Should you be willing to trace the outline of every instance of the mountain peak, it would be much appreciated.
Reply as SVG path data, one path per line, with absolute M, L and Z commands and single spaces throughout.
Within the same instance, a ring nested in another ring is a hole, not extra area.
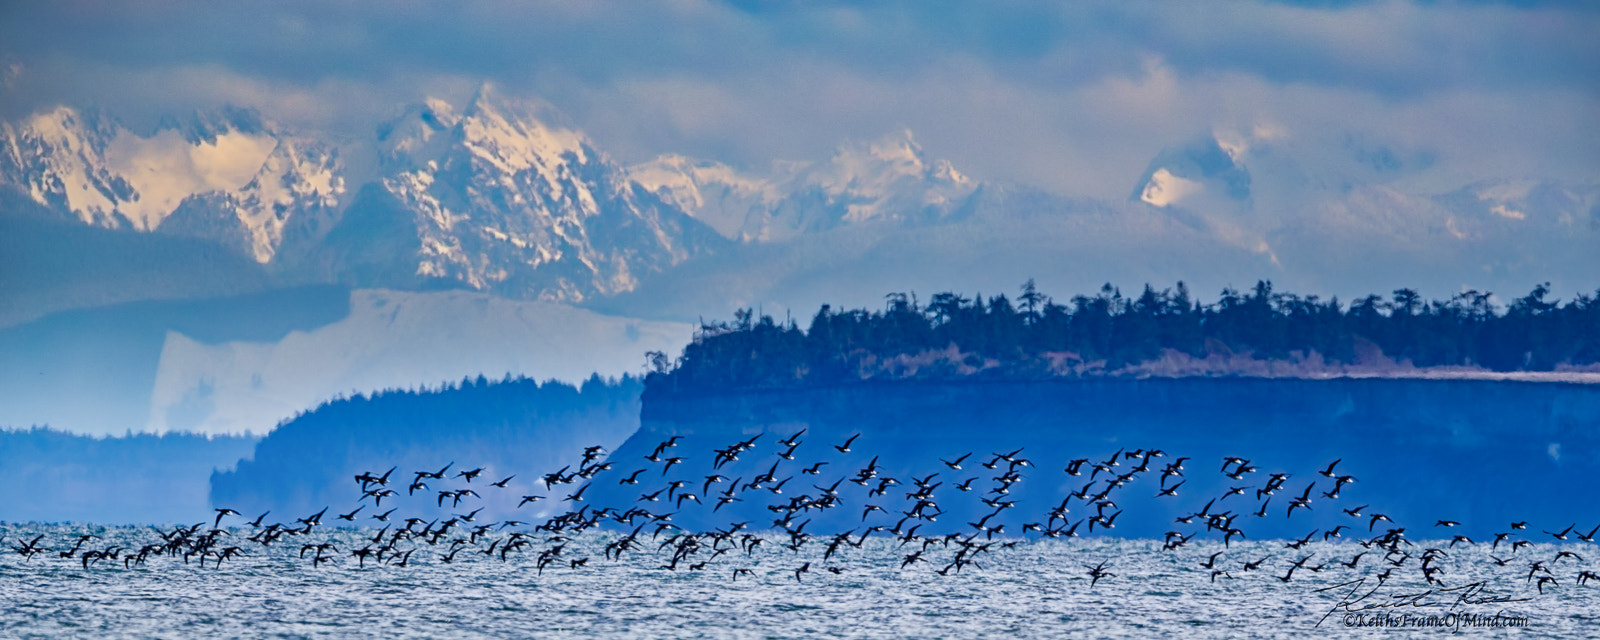
M 958 171 L 947 161 L 941 159 L 930 161 L 910 130 L 902 129 L 871 141 L 842 144 L 826 164 L 809 166 L 810 181 L 830 192 L 882 193 L 892 183 L 908 179 L 936 185 L 961 187 L 968 186 L 969 179 Z
M 493 167 L 504 176 L 534 169 L 547 180 L 554 179 L 555 168 L 571 159 L 581 165 L 600 159 L 583 134 L 568 124 L 567 119 L 551 105 L 541 100 L 503 97 L 490 83 L 480 87 L 463 109 L 459 110 L 446 100 L 430 97 L 421 103 L 410 105 L 400 115 L 381 125 L 377 132 L 380 156 L 388 173 L 426 168 L 429 161 L 438 163 L 454 149 L 464 149 L 474 158 Z
M 0 146 L 14 150 L 13 154 L 0 154 L 0 185 L 13 187 L 35 202 L 95 226 L 206 237 L 221 240 L 264 264 L 274 255 L 291 212 L 332 208 L 342 190 L 335 153 L 312 141 L 297 144 L 253 110 L 233 107 L 197 112 L 184 121 L 168 118 L 149 136 L 138 135 L 93 109 L 80 111 L 64 106 L 36 113 L 19 126 L 7 124 L 0 131 Z
M 547 102 L 529 99 L 513 100 L 500 98 L 492 85 L 484 84 L 463 114 L 461 128 L 464 144 L 479 158 L 495 166 L 507 174 L 533 169 L 547 175 L 553 168 L 565 163 L 569 156 L 578 164 L 588 164 L 592 154 L 583 134 L 565 123 L 565 117 Z
M 1215 133 L 1207 133 L 1188 143 L 1163 149 L 1151 162 L 1136 186 L 1130 199 L 1161 207 L 1172 206 L 1204 194 L 1220 195 L 1233 202 L 1246 202 L 1251 198 L 1250 175 L 1240 162 L 1247 149 L 1244 143 L 1236 140 L 1225 141 Z
M 157 133 L 166 130 L 178 131 L 190 145 L 215 144 L 219 137 L 229 133 L 240 133 L 248 135 L 267 134 L 276 128 L 270 123 L 255 109 L 227 105 L 214 109 L 196 110 L 185 121 L 170 117 L 163 117 L 157 128 Z
M 421 103 L 408 105 L 399 115 L 379 125 L 376 135 L 380 160 L 386 170 L 411 169 L 418 159 L 438 155 L 443 146 L 447 145 L 448 132 L 455 128 L 460 121 L 460 117 L 453 106 L 445 100 L 429 97 Z
M 782 241 L 808 231 L 816 231 L 869 220 L 932 221 L 949 218 L 978 187 L 945 160 L 929 160 L 911 131 L 904 128 L 873 140 L 845 142 L 824 162 L 778 161 L 768 175 L 748 175 L 722 164 L 669 154 L 630 168 L 630 177 L 642 187 L 712 226 L 725 237 L 746 241 Z
M 571 300 L 632 289 L 639 276 L 678 263 L 704 248 L 699 238 L 713 236 L 668 201 L 639 201 L 626 173 L 602 154 L 557 109 L 542 100 L 506 97 L 490 84 L 484 84 L 460 110 L 440 99 L 413 106 L 378 131 L 384 173 L 380 185 L 402 213 L 388 221 L 395 233 L 417 238 L 418 248 L 407 248 L 390 267 L 431 283 L 454 282 L 478 290 L 495 290 L 518 296 Z M 337 236 L 349 241 L 365 234 L 353 231 Z
M 24 119 L 20 125 L 3 124 L 7 136 L 15 137 L 20 136 L 33 138 L 45 144 L 60 148 L 70 148 L 96 154 L 123 129 L 121 123 L 95 106 L 81 109 L 65 105 L 58 106 L 37 112 Z
M 923 150 L 915 140 L 913 132 L 907 128 L 885 135 L 866 144 L 867 152 L 874 158 L 884 162 L 913 164 L 919 166 L 923 164 Z
M 770 209 L 781 199 L 778 187 L 769 180 L 744 174 L 723 163 L 691 158 L 677 154 L 666 154 L 628 168 L 628 178 L 645 190 L 654 194 L 664 202 L 686 212 L 728 238 L 746 239 L 746 226 L 753 214 Z
M 903 129 L 869 141 L 852 141 L 839 145 L 827 163 L 847 170 L 854 168 L 892 169 L 897 173 L 909 173 L 918 172 L 924 167 L 923 149 L 917 144 L 911 131 Z

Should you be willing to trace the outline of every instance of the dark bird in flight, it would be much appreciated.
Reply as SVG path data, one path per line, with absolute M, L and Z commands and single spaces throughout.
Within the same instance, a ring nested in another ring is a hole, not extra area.
M 453 460 L 438 471 L 430 473 L 422 471 L 415 472 L 418 479 L 425 478 L 440 480 L 444 479 L 444 475 L 453 464 Z
M 1093 567 L 1086 565 L 1083 566 L 1088 570 L 1091 577 L 1091 589 L 1095 586 L 1100 578 L 1115 577 L 1115 574 L 1105 570 L 1108 561 L 1104 561 Z
M 1309 496 L 1315 485 L 1315 482 L 1311 482 L 1299 498 L 1292 500 L 1287 510 L 1286 517 L 1292 516 L 1293 510 L 1299 508 L 1311 509 Z
M 1558 540 L 1567 540 L 1567 534 L 1576 526 L 1575 523 L 1565 529 L 1559 532 L 1543 531 Z
M 1540 576 L 1536 585 L 1540 594 L 1542 595 L 1542 589 L 1545 584 L 1550 584 L 1553 586 L 1559 586 L 1559 584 L 1555 578 L 1551 576 Z
M 954 470 L 960 470 L 962 462 L 972 454 L 969 452 L 957 458 L 953 461 L 945 460 L 941 458 L 941 462 L 951 469 Z
M 321 517 L 325 514 L 329 507 L 324 507 L 322 510 L 307 518 L 298 519 L 297 521 L 308 526 L 317 526 L 321 524 Z

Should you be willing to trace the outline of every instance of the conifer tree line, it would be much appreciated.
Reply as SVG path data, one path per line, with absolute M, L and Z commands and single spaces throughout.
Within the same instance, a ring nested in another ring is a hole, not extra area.
M 647 387 L 685 390 L 830 384 L 869 377 L 867 365 L 893 358 L 954 349 L 971 364 L 997 360 L 1000 366 L 979 367 L 983 376 L 1034 377 L 1049 375 L 1050 355 L 1069 354 L 1080 362 L 1104 362 L 1099 370 L 1110 371 L 1158 358 L 1167 350 L 1201 358 L 1219 351 L 1269 360 L 1304 358 L 1315 352 L 1327 363 L 1352 364 L 1375 347 L 1389 358 L 1422 367 L 1460 365 L 1500 371 L 1541 371 L 1600 363 L 1600 290 L 1563 302 L 1552 298 L 1548 282 L 1505 305 L 1495 304 L 1490 293 L 1468 290 L 1444 300 L 1426 300 L 1412 289 L 1399 289 L 1386 298 L 1371 294 L 1344 305 L 1339 299 L 1274 291 L 1270 281 L 1260 281 L 1245 293 L 1229 287 L 1212 303 L 1197 301 L 1184 283 L 1160 291 L 1147 284 L 1136 298 L 1107 283 L 1095 295 L 1076 295 L 1064 304 L 1041 292 L 1029 278 L 1014 301 L 1003 294 L 991 297 L 938 293 L 925 302 L 912 293 L 889 293 L 883 310 L 836 310 L 824 304 L 803 331 L 793 319 L 783 324 L 744 308 L 730 321 L 704 323 L 676 361 L 661 352 L 649 352 Z M 919 378 L 961 375 L 950 367 L 919 371 Z

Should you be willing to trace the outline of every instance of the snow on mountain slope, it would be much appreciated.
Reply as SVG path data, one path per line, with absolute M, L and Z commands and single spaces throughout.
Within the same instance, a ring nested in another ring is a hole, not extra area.
M 1593 247 L 1600 238 L 1599 185 L 1567 185 L 1535 180 L 1499 180 L 1470 185 L 1442 194 L 1431 193 L 1412 178 L 1423 175 L 1433 164 L 1432 154 L 1349 132 L 1307 139 L 1265 125 L 1247 133 L 1219 129 L 1157 154 L 1135 186 L 1130 202 L 1160 210 L 1234 246 L 1270 257 L 1283 273 L 1277 280 L 1300 279 L 1313 287 L 1350 291 L 1356 281 L 1375 291 L 1387 286 L 1417 286 L 1399 282 L 1402 275 L 1417 281 L 1443 283 L 1447 292 L 1463 287 L 1523 290 L 1532 284 L 1600 269 Z M 1572 284 L 1585 288 L 1593 285 L 1578 278 Z
M 169 121 L 150 136 L 140 136 L 101 114 L 62 107 L 32 116 L 19 124 L 0 123 L 0 186 L 11 186 L 38 203 L 95 226 L 227 238 L 261 264 L 270 261 L 283 239 L 284 227 L 292 215 L 318 215 L 336 207 L 344 188 L 335 152 L 313 140 L 300 140 L 261 121 L 254 113 L 241 110 L 196 115 L 187 126 Z M 199 221 L 183 216 L 169 228 L 168 222 L 187 207 L 207 209 Z
M 1277 127 L 1262 125 L 1246 131 L 1217 128 L 1182 144 L 1167 147 L 1155 156 L 1136 183 L 1130 199 L 1163 208 L 1182 207 L 1199 212 L 1248 217 L 1256 212 L 1270 217 L 1291 213 L 1307 203 L 1338 198 L 1354 190 L 1371 187 L 1389 187 L 1406 193 L 1419 190 L 1407 185 L 1409 179 L 1428 170 L 1434 161 L 1431 153 L 1353 132 L 1327 133 L 1305 137 Z
M 21 191 L 40 204 L 66 210 L 87 223 L 102 226 L 119 226 L 114 216 L 118 201 L 130 200 L 135 197 L 133 187 L 123 178 L 113 175 L 106 169 L 105 150 L 120 132 L 118 126 L 97 112 L 81 114 L 73 109 L 61 107 L 51 111 L 34 115 L 20 124 L 6 123 L 0 126 L 0 136 L 4 143 L 4 153 L 0 155 L 0 181 Z
M 726 238 L 748 240 L 743 233 L 748 220 L 776 206 L 783 196 L 778 186 L 769 180 L 745 175 L 722 163 L 697 160 L 674 154 L 668 154 L 628 168 L 630 179 L 666 202 L 678 207 L 709 225 Z
M 714 226 L 724 236 L 748 242 L 774 242 L 790 240 L 802 234 L 867 222 L 929 223 L 954 218 L 979 185 L 956 170 L 947 160 L 929 160 L 910 132 L 903 130 L 871 142 L 842 144 L 827 162 L 777 162 L 766 176 L 744 175 L 722 164 L 695 161 L 671 154 L 630 168 L 630 176 L 644 188 Z
M 363 264 L 341 264 L 342 257 L 368 255 L 369 229 L 346 227 L 341 235 L 334 233 L 358 198 L 346 195 L 347 170 L 335 145 L 289 133 L 248 110 L 232 109 L 197 114 L 184 122 L 166 120 L 149 136 L 136 134 L 102 114 L 61 107 L 0 128 L 0 185 L 62 217 L 101 227 L 188 236 L 216 242 L 282 272 L 341 278 L 355 287 L 396 282 L 419 288 L 461 287 L 533 299 L 575 300 L 629 290 L 642 274 L 653 273 L 725 244 L 714 231 L 641 188 L 547 104 L 503 98 L 487 85 L 462 110 L 436 98 L 414 106 L 379 130 L 375 145 L 381 170 L 374 183 L 398 205 L 377 204 L 382 228 L 402 231 L 415 254 L 387 256 L 374 277 Z M 287 245 L 293 248 L 287 261 L 277 260 Z
M 1152 172 L 1149 178 L 1143 184 L 1137 196 L 1138 200 L 1160 207 L 1177 204 L 1202 191 L 1204 187 L 1201 182 L 1177 176 L 1167 167 L 1159 167 Z
M 1583 291 L 1592 285 L 1577 276 L 1596 271 L 1596 186 L 1506 179 L 1462 186 L 1434 175 L 1431 151 L 1351 131 L 1304 136 L 1271 125 L 1214 130 L 1156 154 L 1124 203 L 1096 202 L 968 178 L 946 161 L 930 158 L 908 131 L 840 146 L 825 160 L 775 163 L 760 172 L 670 154 L 624 169 L 609 158 L 547 104 L 503 97 L 488 85 L 462 106 L 433 98 L 407 108 L 370 138 L 349 144 L 378 158 L 372 178 L 355 185 L 340 157 L 351 150 L 283 131 L 246 109 L 209 112 L 138 136 L 96 112 L 58 108 L 0 128 L 0 200 L 6 211 L 43 209 L 53 217 L 111 228 L 188 236 L 223 245 L 288 281 L 413 290 L 470 289 L 514 298 L 593 303 L 650 285 L 676 291 L 706 278 L 748 281 L 751 301 L 797 282 L 820 291 L 831 268 L 815 261 L 881 266 L 877 274 L 940 270 L 957 263 L 1000 285 L 1050 270 L 1019 259 L 1013 247 L 1051 239 L 1049 264 L 1112 274 L 1152 273 L 1166 282 L 1206 273 L 1242 274 L 1232 285 L 1264 278 L 1345 293 L 1437 282 L 1509 291 L 1570 276 Z M 1143 233 L 1159 217 L 1160 234 L 1149 238 L 1118 236 Z M 902 265 L 860 253 L 883 255 L 891 245 Z M 1136 253 L 1106 252 L 1105 246 L 1140 247 Z M 1195 252 L 1194 246 L 1222 248 L 1222 253 Z
M 1138 181 L 1132 199 L 1159 207 L 1193 204 L 1196 199 L 1207 196 L 1210 203 L 1247 203 L 1252 196 L 1250 172 L 1241 164 L 1245 151 L 1241 144 L 1227 144 L 1215 135 L 1206 135 L 1184 145 L 1166 148 L 1152 160 L 1143 177 Z
M 939 218 L 951 213 L 952 207 L 976 188 L 975 184 L 945 160 L 928 160 L 908 129 L 875 141 L 841 146 L 828 162 L 805 166 L 796 172 L 790 190 L 816 189 L 827 195 L 830 202 L 843 205 L 845 209 L 842 221 L 849 223 L 871 220 L 902 220 L 923 217 Z
M 670 203 L 639 191 L 622 170 L 572 128 L 559 124 L 560 117 L 547 104 L 503 99 L 485 86 L 463 111 L 436 99 L 414 107 L 379 131 L 379 144 L 384 166 L 383 188 L 408 213 L 421 248 L 406 260 L 419 280 L 457 282 L 472 288 L 527 298 L 573 301 L 632 289 L 640 274 L 660 271 L 718 246 L 717 235 Z
M 184 430 L 211 433 L 251 431 L 264 434 L 281 420 L 337 395 L 438 384 L 484 375 L 495 379 L 505 374 L 577 382 L 597 373 L 606 377 L 642 371 L 646 351 L 678 352 L 691 336 L 692 326 L 607 316 L 558 303 L 510 300 L 473 292 L 410 293 L 384 290 L 359 290 L 352 293 L 349 316 L 309 331 L 296 331 L 275 342 L 227 342 L 210 345 L 170 331 L 161 352 L 146 429 L 157 432 Z

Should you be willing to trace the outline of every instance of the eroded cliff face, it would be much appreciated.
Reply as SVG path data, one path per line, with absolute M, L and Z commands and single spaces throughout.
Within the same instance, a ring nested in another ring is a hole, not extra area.
M 913 480 L 932 474 L 935 521 L 910 518 L 905 526 L 923 523 L 922 534 L 978 531 L 972 524 L 1006 500 L 1016 504 L 981 524 L 1015 535 L 1028 523 L 1048 523 L 1050 510 L 1073 492 L 1101 493 L 1110 478 L 1130 472 L 1144 460 L 1119 456 L 1119 465 L 1095 474 L 1093 467 L 1119 452 L 1158 449 L 1166 453 L 1110 493 L 1103 509 L 1074 496 L 1068 501 L 1069 523 L 1097 514 L 1122 512 L 1110 534 L 1157 537 L 1170 530 L 1206 532 L 1201 518 L 1192 525 L 1173 524 L 1175 518 L 1202 510 L 1239 514 L 1233 524 L 1251 537 L 1300 537 L 1344 525 L 1345 538 L 1403 525 L 1411 538 L 1449 537 L 1458 533 L 1488 539 L 1514 521 L 1529 521 L 1532 540 L 1576 522 L 1584 533 L 1600 521 L 1600 386 L 1506 382 L 1356 379 L 1316 380 L 1192 378 L 1164 379 L 972 383 L 867 383 L 805 390 L 678 394 L 653 389 L 645 395 L 640 430 L 611 456 L 622 474 L 644 467 L 639 486 L 598 482 L 592 504 L 641 504 L 691 530 L 747 520 L 754 529 L 768 528 L 783 515 L 768 506 L 820 498 L 837 481 L 839 508 L 799 510 L 793 524 L 812 518 L 815 533 L 897 523 L 917 502 Z M 767 472 L 789 481 L 778 494 L 755 488 L 733 494 L 741 500 L 712 513 L 717 497 L 737 477 L 745 483 Z M 637 497 L 672 479 L 682 479 L 704 504 L 639 502 Z M 714 451 L 759 436 L 737 460 L 714 470 Z M 683 438 L 660 456 L 685 458 L 671 469 L 642 459 L 674 435 Z M 1257 470 L 1229 478 L 1221 470 L 1225 456 L 1247 459 Z M 781 458 L 781 440 L 805 429 L 791 461 Z M 1355 477 L 1331 498 L 1336 481 L 1318 473 L 1337 459 L 1334 475 Z M 981 464 L 1018 449 L 1027 466 L 1000 461 L 994 470 Z M 876 457 L 877 477 L 862 485 L 850 481 Z M 1258 495 L 1272 473 L 1290 474 L 1280 489 Z M 1004 494 L 993 491 L 1009 469 L 1022 475 Z M 1182 475 L 1160 480 L 1163 468 L 1184 456 Z M 1311 486 L 1309 510 L 1287 508 Z M 1063 470 L 1073 459 L 1088 459 L 1075 477 Z M 834 448 L 855 433 L 862 434 L 845 454 Z M 958 471 L 941 463 L 971 452 Z M 902 484 L 869 495 L 888 476 Z M 1435 527 L 1437 520 L 1460 521 L 1461 528 Z M 1182 481 L 1174 496 L 1155 494 Z M 702 488 L 713 473 L 729 478 Z M 956 485 L 975 477 L 966 493 Z M 824 461 L 814 476 L 802 471 Z M 1357 517 L 1343 511 L 1365 505 Z M 1376 513 L 1394 520 L 1373 522 Z M 1076 533 L 1091 534 L 1086 522 Z

